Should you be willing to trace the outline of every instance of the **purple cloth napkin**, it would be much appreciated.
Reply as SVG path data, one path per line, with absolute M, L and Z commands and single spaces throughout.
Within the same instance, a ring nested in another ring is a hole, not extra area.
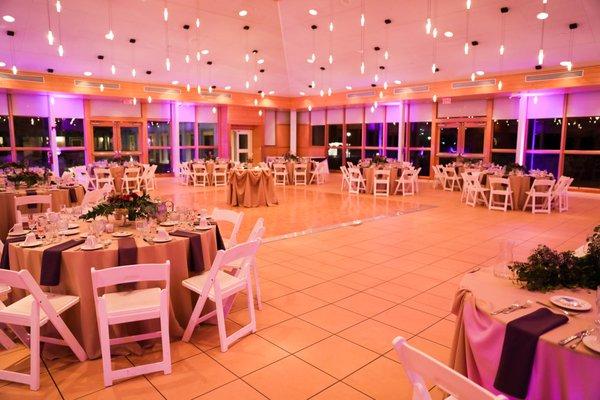
M 10 269 L 9 256 L 9 248 L 8 244 L 10 243 L 14 243 L 23 242 L 25 239 L 25 235 L 21 236 L 12 238 L 7 238 L 3 250 L 0 260 L 0 269 Z
M 43 251 L 42 258 L 42 263 L 40 275 L 40 285 L 49 286 L 57 286 L 60 282 L 60 277 L 62 253 L 63 251 L 84 243 L 85 239 L 73 239 L 48 248 Z
M 197 233 L 187 232 L 188 231 L 176 230 L 169 235 L 173 236 L 184 237 L 190 239 L 190 249 L 188 255 L 188 266 L 189 270 L 199 272 L 203 272 L 205 268 L 205 264 L 202 250 L 201 239 L 201 235 Z
M 137 251 L 138 249 L 134 237 L 126 237 L 118 240 L 118 266 L 129 265 L 137 264 Z
M 212 222 L 208 223 L 211 225 L 214 225 L 216 230 L 215 234 L 216 234 L 217 249 L 220 250 L 226 250 L 226 248 L 220 232 L 219 227 L 216 223 Z
M 512 321 L 507 324 L 500 361 L 494 383 L 495 388 L 511 396 L 523 399 L 527 394 L 538 340 L 541 335 L 568 322 L 568 318 L 564 315 L 555 314 L 546 308 L 542 308 Z

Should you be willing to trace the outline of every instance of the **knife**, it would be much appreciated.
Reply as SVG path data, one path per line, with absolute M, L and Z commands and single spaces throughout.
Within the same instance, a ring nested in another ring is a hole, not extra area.
M 587 332 L 587 330 L 582 330 L 558 342 L 559 344 L 559 345 L 563 346 L 574 340 L 578 338 Z

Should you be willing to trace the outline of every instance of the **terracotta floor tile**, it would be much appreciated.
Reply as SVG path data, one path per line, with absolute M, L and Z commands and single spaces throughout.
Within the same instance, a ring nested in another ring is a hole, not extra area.
M 325 305 L 326 303 L 316 298 L 300 292 L 296 292 L 288 295 L 277 298 L 268 302 L 270 305 L 293 315 L 300 315 Z
M 265 302 L 294 292 L 294 289 L 288 287 L 269 280 L 261 280 L 260 282 L 262 301 Z
M 159 373 L 151 374 L 148 378 L 154 387 L 167 399 L 179 400 L 190 399 L 198 396 L 223 385 L 236 379 L 234 375 L 222 366 L 205 354 L 200 354 L 193 357 L 177 362 L 172 365 L 172 373 L 168 375 L 164 375 Z
M 58 390 L 50 375 L 46 370 L 40 374 L 40 387 L 38 391 L 31 391 L 29 385 L 26 385 L 18 383 L 7 383 L 1 386 L 0 387 L 0 400 L 13 400 L 17 399 L 24 400 L 30 399 L 51 400 L 55 400 L 62 399 L 61 395 Z
M 355 289 L 349 288 L 346 286 L 340 285 L 333 282 L 325 282 L 318 285 L 303 290 L 303 293 L 305 293 L 329 303 L 334 302 L 352 295 L 357 292 Z
M 320 392 L 329 386 L 335 383 L 336 379 L 294 356 L 289 356 L 249 375 L 244 378 L 246 382 L 270 399 L 273 400 L 304 400 Z
M 213 325 L 204 323 L 196 327 L 190 341 L 192 343 L 203 351 L 213 348 L 220 345 L 219 334 L 217 325 Z M 240 328 L 242 326 L 234 322 L 227 318 L 225 323 L 227 332 L 232 332 Z M 246 323 L 245 319 L 242 323 Z
M 174 363 L 186 358 L 199 354 L 202 351 L 191 343 L 187 343 L 179 340 L 177 341 L 172 341 L 170 346 L 171 350 L 171 362 Z M 143 354 L 141 355 L 128 355 L 127 358 L 135 365 L 139 365 L 158 362 L 162 360 L 162 346 L 157 342 L 151 349 L 144 349 Z
M 326 389 L 310 399 L 315 400 L 367 400 L 371 398 L 353 388 L 347 385 L 342 382 L 339 382 L 334 385 Z
M 291 268 L 277 264 L 270 264 L 263 267 L 261 265 L 259 268 L 259 274 L 261 279 L 272 280 L 293 274 L 297 272 L 297 271 Z
M 411 399 L 412 393 L 412 387 L 405 374 L 401 365 L 385 357 L 380 357 L 362 368 L 343 380 L 343 382 L 375 399 L 403 399 L 407 400 Z
M 403 286 L 412 288 L 416 290 L 424 291 L 430 289 L 435 286 L 441 283 L 447 279 L 442 279 L 434 278 L 416 274 L 416 270 L 415 272 L 406 274 L 392 280 L 390 282 Z
M 389 282 L 386 282 L 365 290 L 364 292 L 383 299 L 396 303 L 400 303 L 419 294 L 421 292 L 415 289 L 400 285 Z
M 334 280 L 334 282 L 357 290 L 364 290 L 377 285 L 383 283 L 383 280 L 361 273 L 353 273 L 340 277 Z
M 238 379 L 218 388 L 196 398 L 196 400 L 261 400 L 268 399 L 242 380 Z
M 300 315 L 300 318 L 328 331 L 334 333 L 336 333 L 353 325 L 365 319 L 365 317 L 359 314 L 355 313 L 334 305 L 328 305 L 305 314 Z
M 451 348 L 454 335 L 455 327 L 454 323 L 444 319 L 443 319 L 438 322 L 423 331 L 419 333 L 419 336 L 445 346 Z
M 207 354 L 229 370 L 241 377 L 256 370 L 274 362 L 288 355 L 288 353 L 280 348 L 257 335 L 251 334 L 240 339 L 232 344 L 226 352 L 221 352 L 220 348 L 215 348 L 207 351 Z
M 399 329 L 416 334 L 440 320 L 439 317 L 400 305 L 386 311 L 373 317 L 373 319 L 398 328 Z
M 108 387 L 83 397 L 80 399 L 89 400 L 95 399 L 102 400 L 114 399 L 116 400 L 142 398 L 146 400 L 163 399 L 163 396 L 152 386 L 148 380 L 141 376 L 135 378 L 119 382 L 110 387 Z
M 396 303 L 361 292 L 354 295 L 336 302 L 336 305 L 367 317 L 370 317 L 394 306 Z
M 285 286 L 292 288 L 296 290 L 301 290 L 318 284 L 323 282 L 323 279 L 301 272 L 296 272 L 296 273 L 282 277 L 274 279 L 274 282 L 278 283 Z
M 297 318 L 293 318 L 263 330 L 258 333 L 258 335 L 273 343 L 291 353 L 296 352 L 317 342 L 331 335 L 331 333 L 314 325 Z
M 312 365 L 339 379 L 341 379 L 362 367 L 379 356 L 377 354 L 340 337 L 332 336 L 313 345 L 297 353 L 297 356 Z
M 410 333 L 372 319 L 368 319 L 338 333 L 337 335 L 380 354 L 384 354 L 392 349 L 392 341 L 396 336 L 411 337 Z
M 450 354 L 450 348 L 447 347 L 423 338 L 420 336 L 415 336 L 407 340 L 409 343 L 420 350 L 435 358 L 442 363 L 447 364 L 449 360 Z

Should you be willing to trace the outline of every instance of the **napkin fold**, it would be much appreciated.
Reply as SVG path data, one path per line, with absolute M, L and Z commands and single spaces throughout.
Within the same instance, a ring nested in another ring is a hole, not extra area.
M 23 242 L 25 239 L 25 235 L 21 236 L 12 238 L 7 238 L 5 242 L 5 245 L 3 249 L 1 258 L 0 259 L 0 269 L 10 269 L 9 256 L 9 248 L 8 244 L 10 243 L 14 243 Z
M 49 286 L 57 286 L 60 282 L 60 270 L 62 254 L 63 251 L 84 243 L 84 239 L 73 239 L 48 248 L 43 251 L 42 258 L 42 262 L 40 274 L 40 285 Z
M 545 308 L 541 308 L 533 312 L 507 323 L 500 361 L 494 383 L 495 388 L 511 396 L 522 399 L 526 397 L 531 376 L 538 340 L 541 335 L 568 322 L 568 318 L 564 315 L 558 315 Z
M 214 225 L 216 230 L 215 233 L 216 234 L 217 250 L 226 250 L 226 248 L 222 237 L 220 232 L 218 224 L 217 224 L 213 222 L 209 222 L 210 225 Z
M 137 253 L 138 249 L 134 237 L 126 237 L 118 240 L 118 266 L 129 265 L 137 264 Z
M 189 239 L 190 243 L 190 249 L 188 255 L 188 269 L 197 272 L 203 272 L 205 268 L 205 264 L 202 249 L 201 239 L 201 235 L 197 233 L 187 232 L 188 231 L 176 230 L 169 235 L 173 236 L 184 237 Z
M 69 193 L 69 199 L 72 205 L 77 203 L 78 200 L 77 195 L 76 189 L 73 187 L 71 187 L 68 189 Z

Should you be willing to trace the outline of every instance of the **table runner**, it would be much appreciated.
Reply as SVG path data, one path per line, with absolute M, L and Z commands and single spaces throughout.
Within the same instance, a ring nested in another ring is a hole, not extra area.
M 118 260 L 118 266 L 138 264 L 138 258 L 137 254 L 138 250 L 134 237 L 126 237 L 118 240 L 118 252 L 117 256 Z
M 57 286 L 60 282 L 61 260 L 63 251 L 84 243 L 85 239 L 73 239 L 48 248 L 43 251 L 40 278 L 40 285 L 49 286 Z
M 9 254 L 9 248 L 8 244 L 10 243 L 14 243 L 23 242 L 25 239 L 25 235 L 13 238 L 8 238 L 5 243 L 5 244 L 0 261 L 0 269 L 10 269 Z
M 499 364 L 494 383 L 495 388 L 505 393 L 522 399 L 526 397 L 531 376 L 538 340 L 541 335 L 555 328 L 568 322 L 568 318 L 564 315 L 558 315 L 545 308 L 541 308 L 531 313 L 511 321 L 507 325 Z
M 226 248 L 222 237 L 220 231 L 218 224 L 217 224 L 213 222 L 209 222 L 209 224 L 215 226 L 216 233 L 215 231 L 216 236 L 217 250 L 226 250 Z
M 178 230 L 171 233 L 172 236 L 184 237 L 189 238 L 190 242 L 188 257 L 188 267 L 190 271 L 203 272 L 205 269 L 205 264 L 202 249 L 201 238 L 200 234 L 181 230 Z

